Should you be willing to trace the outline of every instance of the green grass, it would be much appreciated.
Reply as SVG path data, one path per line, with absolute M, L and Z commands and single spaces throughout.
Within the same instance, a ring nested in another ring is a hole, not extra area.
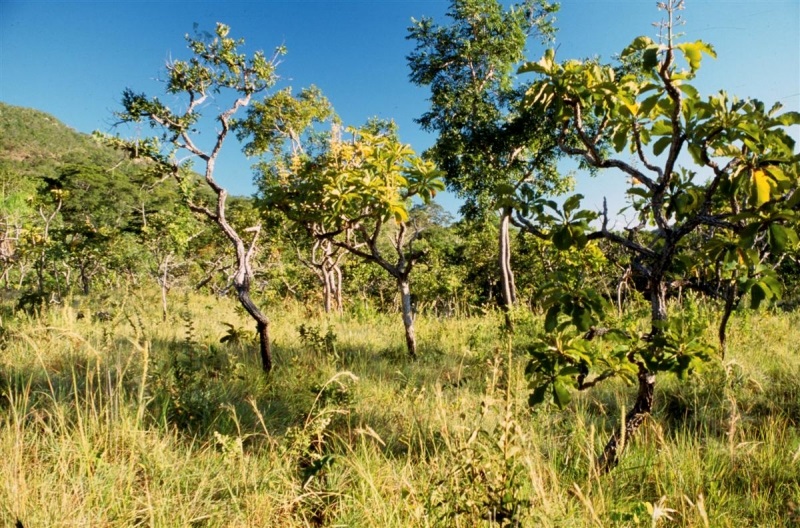
M 5 316 L 0 362 L 0 525 L 49 526 L 464 526 L 792 526 L 800 522 L 800 314 L 738 313 L 731 326 L 728 357 L 683 383 L 664 375 L 657 383 L 656 410 L 626 450 L 620 466 L 608 475 L 596 475 L 591 465 L 635 390 L 616 381 L 579 396 L 565 412 L 528 409 L 523 354 L 510 351 L 497 314 L 461 319 L 418 318 L 421 357 L 412 363 L 405 356 L 400 315 L 365 312 L 337 318 L 310 313 L 300 306 L 271 306 L 276 367 L 268 381 L 262 376 L 254 348 L 241 331 L 241 344 L 219 344 L 230 322 L 236 329 L 250 326 L 232 300 L 190 295 L 173 301 L 175 315 L 162 324 L 154 294 L 133 292 L 120 302 L 77 300 L 35 316 Z M 335 335 L 335 351 L 297 333 L 301 324 Z M 541 323 L 531 318 L 518 324 L 517 342 L 523 342 Z M 100 309 L 113 314 L 107 322 L 90 317 Z

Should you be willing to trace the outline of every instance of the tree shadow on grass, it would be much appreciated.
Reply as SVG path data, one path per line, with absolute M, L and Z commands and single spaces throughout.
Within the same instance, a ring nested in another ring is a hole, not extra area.
M 302 343 L 275 343 L 276 367 L 268 377 L 261 370 L 255 343 L 201 343 L 177 339 L 158 339 L 136 342 L 120 336 L 95 347 L 65 347 L 65 353 L 46 355 L 43 361 L 0 365 L 0 413 L 15 404 L 23 416 L 61 416 L 66 427 L 75 427 L 82 418 L 122 412 L 141 418 L 140 428 L 173 432 L 188 442 L 214 442 L 217 435 L 242 438 L 246 449 L 272 448 L 296 442 L 298 432 L 309 431 L 318 426 L 317 417 L 331 417 L 321 435 L 333 440 L 328 447 L 342 453 L 355 446 L 361 435 L 354 430 L 371 428 L 384 443 L 383 450 L 388 457 L 424 457 L 445 448 L 440 432 L 420 425 L 409 413 L 414 399 L 436 387 L 454 397 L 456 391 L 478 395 L 485 389 L 482 357 L 464 359 L 422 346 L 422 356 L 413 362 L 402 349 L 377 349 L 361 344 L 337 344 L 336 354 L 322 354 Z M 360 381 L 329 382 L 340 372 L 352 372 Z

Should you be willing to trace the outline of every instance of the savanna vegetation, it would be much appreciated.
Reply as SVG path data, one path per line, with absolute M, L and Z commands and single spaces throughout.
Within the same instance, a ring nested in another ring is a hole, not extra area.
M 416 19 L 409 28 L 411 81 L 430 90 L 430 108 L 418 122 L 438 137 L 430 151 L 415 154 L 392 121 L 343 124 L 330 101 L 314 86 L 295 91 L 280 85 L 279 58 L 286 50 L 246 55 L 223 23 L 211 34 L 187 36 L 187 57 L 168 63 L 164 95 L 124 90 L 117 121 L 139 126 L 139 137 L 79 134 L 39 111 L 0 104 L 0 446 L 0 523 L 9 526 L 789 526 L 800 524 L 800 343 L 797 132 L 800 114 L 721 92 L 707 97 L 690 84 L 715 51 L 711 44 L 678 37 L 682 0 L 659 3 L 664 20 L 653 37 L 638 37 L 613 60 L 560 61 L 549 48 L 557 6 L 538 0 L 507 8 L 494 0 L 453 0 L 446 20 Z M 619 226 L 609 210 L 587 211 L 558 163 L 568 157 L 599 178 L 626 178 L 635 224 Z M 216 162 L 225 145 L 255 157 L 253 197 L 231 196 L 219 182 Z M 458 216 L 435 203 L 445 186 L 465 199 Z

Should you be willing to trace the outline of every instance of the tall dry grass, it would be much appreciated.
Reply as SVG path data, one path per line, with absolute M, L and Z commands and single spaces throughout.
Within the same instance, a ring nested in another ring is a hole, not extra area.
M 631 399 L 633 389 L 615 381 L 581 396 L 565 412 L 528 408 L 522 343 L 542 326 L 535 317 L 523 316 L 513 343 L 502 333 L 500 316 L 452 319 L 419 318 L 420 359 L 411 363 L 404 354 L 402 331 L 395 316 L 363 311 L 340 318 L 311 313 L 299 305 L 271 307 L 277 367 L 268 381 L 262 377 L 244 318 L 230 300 L 187 294 L 167 324 L 160 321 L 155 294 L 134 291 L 119 302 L 77 300 L 33 316 L 4 316 L 0 365 L 0 524 L 29 526 L 400 526 L 793 526 L 800 521 L 800 314 L 746 312 L 735 316 L 729 337 L 729 356 L 683 383 L 666 376 L 659 380 L 655 413 L 628 447 L 620 466 L 607 476 L 595 473 L 592 462 Z M 313 331 L 301 338 L 300 324 Z M 91 317 L 102 309 L 111 317 Z

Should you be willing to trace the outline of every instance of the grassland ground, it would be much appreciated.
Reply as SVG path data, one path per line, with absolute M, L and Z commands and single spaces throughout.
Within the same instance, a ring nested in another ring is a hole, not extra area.
M 658 380 L 655 412 L 627 448 L 620 466 L 605 476 L 593 471 L 593 462 L 636 390 L 617 380 L 580 396 L 564 411 L 528 408 L 525 341 L 543 328 L 539 317 L 523 314 L 512 339 L 503 333 L 500 314 L 442 319 L 420 315 L 416 321 L 421 355 L 415 362 L 405 356 L 400 316 L 359 309 L 340 317 L 313 313 L 299 304 L 269 306 L 277 367 L 267 380 L 261 372 L 248 320 L 230 299 L 190 294 L 174 296 L 174 313 L 162 323 L 155 292 L 130 291 L 119 301 L 77 298 L 32 314 L 3 312 L 0 371 L 0 524 L 29 526 L 349 526 L 380 527 L 445 526 L 697 526 L 701 527 L 796 526 L 800 517 L 800 313 L 744 312 L 735 314 L 730 331 L 728 357 L 711 363 L 684 382 L 665 376 Z

